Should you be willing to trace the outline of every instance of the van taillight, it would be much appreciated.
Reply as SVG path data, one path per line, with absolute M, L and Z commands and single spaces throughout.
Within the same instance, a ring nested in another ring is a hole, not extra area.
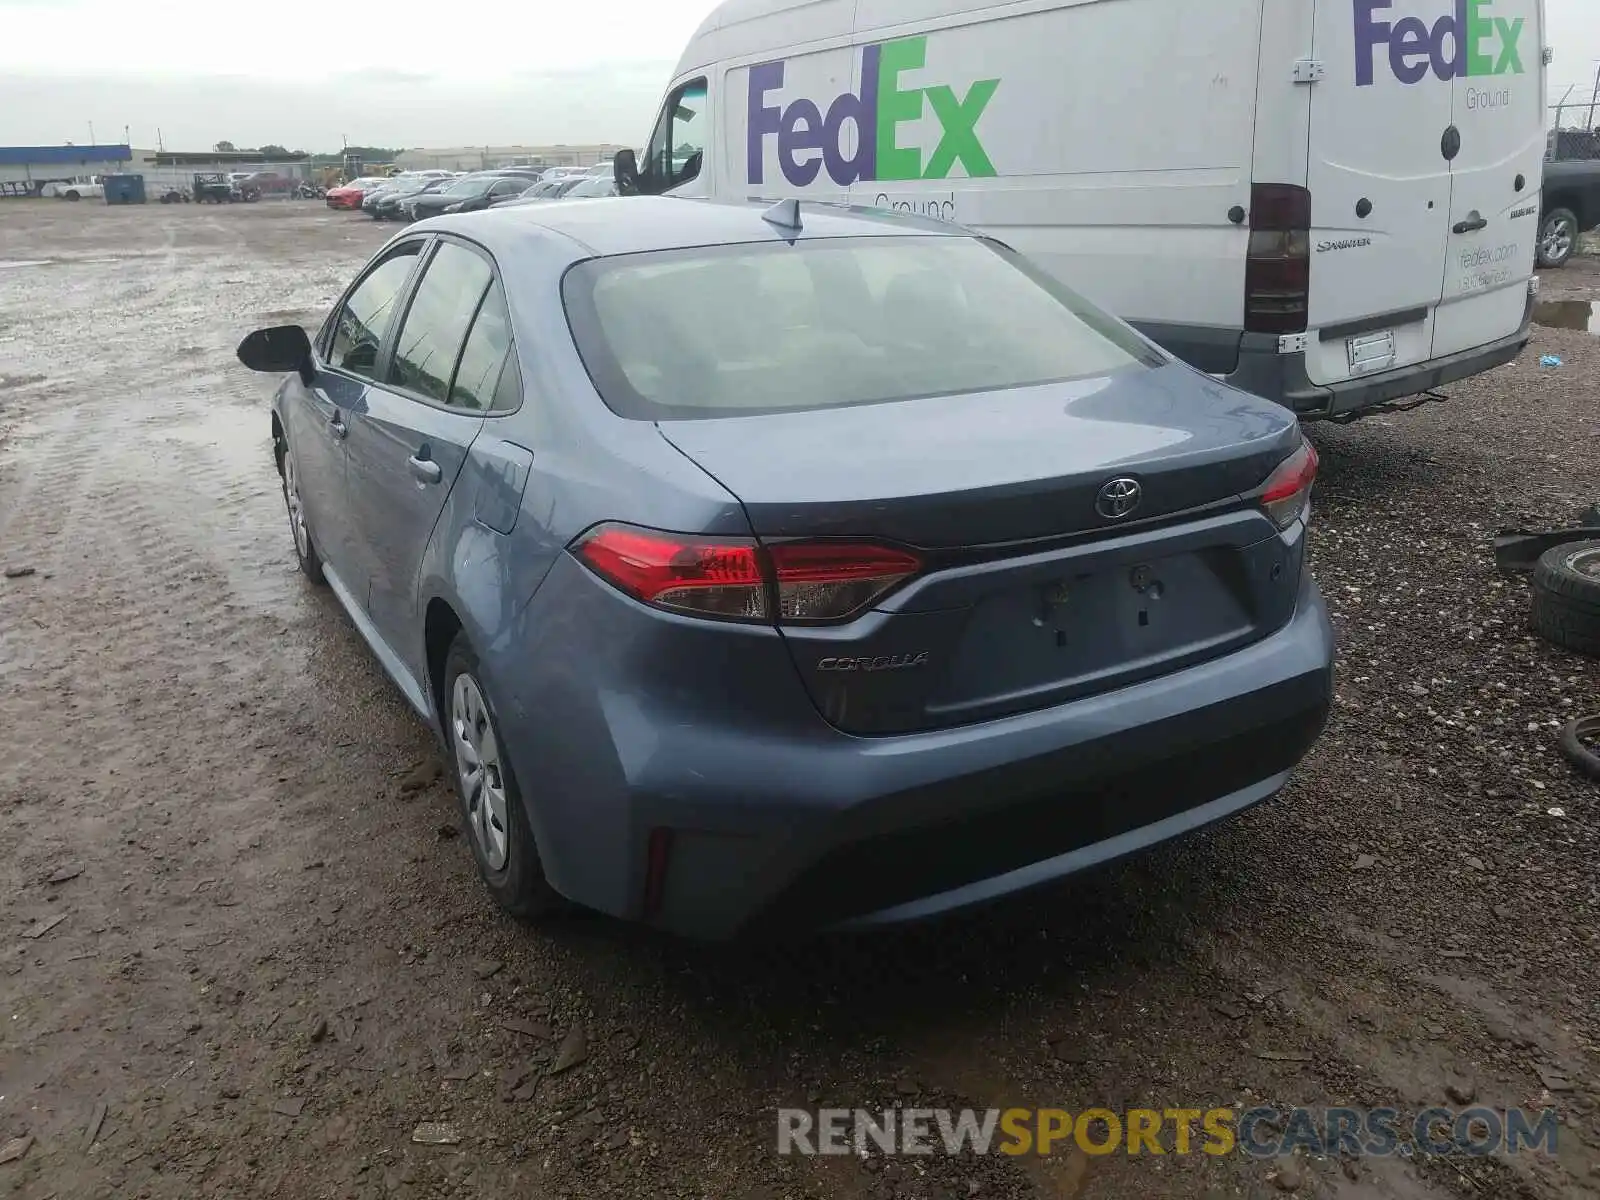
M 908 550 L 858 542 L 798 541 L 777 543 L 763 549 L 750 539 L 710 539 L 609 523 L 592 528 L 573 543 L 571 550 L 597 575 L 637 599 L 654 606 L 700 617 L 799 624 L 837 621 L 851 616 L 879 600 L 922 569 L 922 561 Z
M 1245 291 L 1245 329 L 1249 332 L 1276 334 L 1304 332 L 1307 328 L 1310 269 L 1311 194 L 1307 189 L 1290 185 L 1258 184 L 1253 187 Z

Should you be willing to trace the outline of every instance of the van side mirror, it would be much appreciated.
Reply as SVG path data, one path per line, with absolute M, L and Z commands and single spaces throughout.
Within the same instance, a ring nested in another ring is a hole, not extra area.
M 254 371 L 272 373 L 296 372 L 309 381 L 312 361 L 310 340 L 303 327 L 296 325 L 286 325 L 256 330 L 245 337 L 237 348 L 237 357 L 243 365 Z
M 635 152 L 631 149 L 623 149 L 616 152 L 613 161 L 613 173 L 618 195 L 637 195 L 639 188 L 639 174 Z

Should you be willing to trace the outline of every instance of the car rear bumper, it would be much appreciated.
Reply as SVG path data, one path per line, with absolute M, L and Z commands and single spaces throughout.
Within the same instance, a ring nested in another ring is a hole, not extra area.
M 1028 714 L 926 733 L 890 737 L 854 738 L 829 727 L 810 704 L 776 631 L 746 627 L 732 638 L 721 625 L 698 642 L 690 621 L 676 635 L 682 657 L 652 663 L 654 678 L 630 685 L 631 657 L 654 658 L 611 609 L 632 604 L 564 558 L 540 591 L 581 588 L 583 620 L 566 620 L 547 610 L 518 663 L 555 660 L 532 681 L 492 680 L 512 699 L 499 714 L 547 872 L 555 888 L 584 905 L 690 936 L 718 939 L 800 928 L 889 923 L 921 918 L 1032 888 L 1216 821 L 1272 796 L 1319 735 L 1330 708 L 1335 640 L 1320 595 L 1307 578 L 1291 623 L 1241 651 L 1146 682 Z M 664 871 L 651 880 L 652 834 L 669 847 Z M 536 714 L 560 711 L 559 731 Z M 706 700 L 721 679 L 726 699 Z
M 1482 346 L 1388 372 L 1326 386 L 1313 384 L 1307 375 L 1304 354 L 1279 354 L 1277 337 L 1249 334 L 1243 336 L 1237 368 L 1225 378 L 1231 385 L 1286 405 L 1305 420 L 1342 416 L 1415 395 L 1464 379 L 1514 361 L 1530 341 L 1533 304 L 1531 296 L 1521 324 L 1512 334 Z

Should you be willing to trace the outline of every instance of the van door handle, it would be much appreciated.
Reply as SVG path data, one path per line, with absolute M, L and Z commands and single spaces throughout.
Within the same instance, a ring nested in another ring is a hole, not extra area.
M 329 432 L 335 439 L 342 440 L 347 436 L 348 429 L 340 414 L 336 412 L 329 420 Z
M 413 476 L 422 483 L 429 484 L 439 482 L 442 477 L 442 471 L 438 463 L 428 459 L 423 459 L 413 455 L 408 460 L 408 465 Z
M 1480 215 L 1474 214 L 1468 219 L 1457 223 L 1453 228 L 1454 234 L 1461 235 L 1476 232 L 1488 227 L 1489 222 Z

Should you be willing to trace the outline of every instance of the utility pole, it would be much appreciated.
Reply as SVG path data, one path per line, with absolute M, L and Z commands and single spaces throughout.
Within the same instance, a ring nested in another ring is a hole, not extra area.
M 1591 97 L 1591 102 L 1589 109 L 1588 121 L 1586 127 L 1586 132 L 1592 132 L 1595 127 L 1595 118 L 1597 103 L 1600 103 L 1600 67 L 1597 67 L 1594 88 Z
M 88 128 L 90 136 L 90 145 L 97 145 L 94 129 L 93 122 L 89 120 L 88 124 Z

